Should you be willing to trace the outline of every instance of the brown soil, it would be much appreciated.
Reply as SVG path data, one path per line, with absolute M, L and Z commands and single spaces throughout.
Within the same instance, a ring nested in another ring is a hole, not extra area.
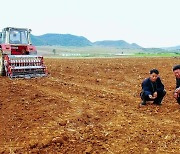
M 117 59 L 45 59 L 50 75 L 44 78 L 30 79 L 17 79 L 11 80 L 6 77 L 0 77 L 0 96 L 0 153 L 47 153 L 80 154 L 82 153 L 91 154 L 149 153 L 180 153 L 180 107 L 174 99 L 172 94 L 175 87 L 175 78 L 172 70 L 172 66 L 180 63 L 180 58 L 121 58 Z M 144 107 L 139 107 L 140 99 L 139 94 L 141 90 L 141 83 L 144 78 L 148 76 L 149 69 L 155 68 L 159 69 L 161 78 L 165 86 L 167 93 L 162 106 L 156 106 L 151 103 Z

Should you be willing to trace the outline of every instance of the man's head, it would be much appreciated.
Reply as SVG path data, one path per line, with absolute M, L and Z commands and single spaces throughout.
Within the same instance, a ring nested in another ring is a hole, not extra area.
M 160 72 L 156 69 L 152 69 L 151 71 L 150 69 L 150 79 L 153 83 L 154 82 L 157 80 L 159 73 Z
M 175 65 L 173 68 L 173 70 L 175 77 L 180 79 L 180 65 Z

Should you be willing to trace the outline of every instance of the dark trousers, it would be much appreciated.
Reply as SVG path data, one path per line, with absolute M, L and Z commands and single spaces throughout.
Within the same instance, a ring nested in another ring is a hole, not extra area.
M 150 99 L 148 95 L 145 95 L 144 91 L 143 90 L 140 94 L 142 100 L 145 105 L 146 103 L 146 101 L 155 101 L 152 103 L 157 104 L 161 104 L 161 103 L 163 99 L 166 94 L 166 91 L 164 90 L 165 91 L 157 92 L 157 98 L 153 99 Z
M 177 99 L 177 102 L 180 106 L 180 93 Z

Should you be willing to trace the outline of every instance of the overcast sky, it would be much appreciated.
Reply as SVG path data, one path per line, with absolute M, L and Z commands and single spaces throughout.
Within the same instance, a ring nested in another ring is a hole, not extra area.
M 11 27 L 16 27 L 31 28 L 34 35 L 42 35 L 46 33 L 72 34 L 74 35 L 83 36 L 93 42 L 104 40 L 124 40 L 130 43 L 136 43 L 141 46 L 146 47 L 167 47 L 180 45 L 180 0 L 1 0 L 0 27 L 1 29 L 8 26 Z

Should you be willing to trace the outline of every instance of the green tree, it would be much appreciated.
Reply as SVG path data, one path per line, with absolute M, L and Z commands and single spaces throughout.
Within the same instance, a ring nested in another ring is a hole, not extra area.
M 56 53 L 56 49 L 53 49 L 52 51 L 55 56 Z

